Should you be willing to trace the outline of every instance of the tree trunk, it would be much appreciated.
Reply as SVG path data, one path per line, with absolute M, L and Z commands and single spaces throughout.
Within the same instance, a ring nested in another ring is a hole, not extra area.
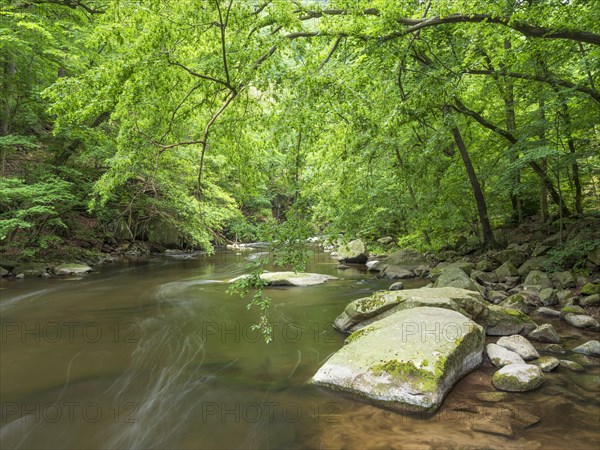
M 477 207 L 480 221 L 482 227 L 483 241 L 484 246 L 487 248 L 495 246 L 495 240 L 490 222 L 488 216 L 487 207 L 482 189 L 469 156 L 463 139 L 459 129 L 455 126 L 452 130 L 453 136 L 466 169 L 469 180 L 471 184 Z

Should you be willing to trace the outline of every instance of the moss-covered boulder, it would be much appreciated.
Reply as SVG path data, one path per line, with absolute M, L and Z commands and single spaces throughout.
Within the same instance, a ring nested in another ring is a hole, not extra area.
M 551 356 L 541 356 L 541 357 L 533 361 L 533 365 L 534 364 L 539 367 L 544 372 L 550 372 L 556 368 L 560 363 L 559 359 L 555 357 Z
M 493 259 L 499 263 L 502 264 L 506 262 L 510 262 L 516 267 L 521 266 L 527 259 L 527 253 L 519 250 L 513 249 L 507 249 L 494 253 L 492 256 Z
M 69 264 L 63 264 L 59 265 L 54 268 L 54 272 L 58 275 L 76 275 L 91 272 L 92 268 L 84 264 L 71 263 Z
M 516 267 L 510 262 L 506 262 L 496 269 L 495 273 L 497 277 L 500 281 L 503 281 L 510 277 L 516 277 L 520 275 Z
M 515 309 L 503 307 L 499 305 L 489 305 L 487 309 L 487 314 L 483 322 L 487 335 L 498 336 L 504 336 L 511 335 L 523 332 L 527 333 L 534 329 L 536 325 L 528 316 L 522 312 Z
M 311 286 L 321 284 L 328 281 L 337 280 L 337 278 L 329 275 L 312 273 L 294 272 L 289 271 L 285 272 L 265 272 L 260 275 L 261 279 L 265 281 L 268 286 Z M 244 277 L 248 275 L 243 275 L 230 280 L 229 283 L 232 283 Z
M 340 246 L 337 252 L 337 257 L 338 261 L 342 262 L 362 264 L 366 263 L 368 259 L 368 254 L 366 246 L 364 242 L 360 239 L 356 239 Z
M 544 378 L 542 371 L 538 366 L 529 364 L 511 364 L 505 366 L 496 372 L 492 378 L 492 384 L 499 390 L 511 392 L 523 392 L 535 389 L 543 384 Z
M 524 282 L 524 286 L 540 286 L 543 288 L 552 288 L 552 283 L 549 277 L 546 273 L 539 270 L 532 270 L 527 276 Z
M 484 329 L 460 313 L 447 309 L 428 307 L 419 307 L 397 312 L 350 336 L 346 345 L 332 356 L 318 371 L 311 380 L 314 384 L 353 395 L 370 403 L 403 412 L 414 411 L 433 412 L 438 409 L 447 393 L 458 380 L 481 364 L 484 341 Z
M 600 294 L 594 294 L 592 295 L 586 296 L 581 298 L 580 301 L 580 305 L 586 307 L 593 307 L 600 306 Z
M 530 339 L 542 342 L 551 343 L 560 343 L 560 337 L 551 324 L 544 324 L 539 326 L 529 333 L 528 336 Z
M 480 294 L 470 291 L 454 288 L 422 288 L 397 291 L 380 291 L 370 296 L 353 301 L 347 305 L 344 311 L 334 322 L 335 328 L 341 331 L 354 331 L 374 321 L 379 320 L 401 310 L 424 306 L 428 306 L 455 310 L 471 318 L 478 317 L 483 314 L 487 305 L 483 300 Z
M 589 295 L 600 294 L 600 283 L 586 283 L 581 289 L 581 293 L 584 295 Z
M 517 293 L 519 294 L 514 294 L 510 296 L 500 303 L 500 306 L 507 308 L 511 308 L 520 311 L 524 313 L 528 313 L 530 307 L 523 294 Z

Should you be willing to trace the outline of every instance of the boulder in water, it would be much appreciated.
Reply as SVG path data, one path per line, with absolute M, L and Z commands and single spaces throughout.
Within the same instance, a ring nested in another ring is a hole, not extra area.
M 337 280 L 337 278 L 329 275 L 312 273 L 294 272 L 289 271 L 287 272 L 265 272 L 260 275 L 261 279 L 267 282 L 268 286 L 311 286 L 321 284 L 328 281 Z M 239 280 L 241 278 L 249 276 L 247 275 L 243 275 L 230 280 L 229 283 Z

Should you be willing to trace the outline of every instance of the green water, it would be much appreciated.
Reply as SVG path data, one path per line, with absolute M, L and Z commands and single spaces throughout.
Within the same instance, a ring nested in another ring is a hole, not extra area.
M 430 417 L 402 416 L 305 384 L 328 357 L 343 345 L 344 336 L 334 331 L 331 324 L 347 303 L 391 284 L 357 268 L 341 271 L 327 254 L 316 254 L 306 270 L 338 276 L 341 280 L 314 287 L 268 289 L 272 301 L 271 318 L 274 324 L 274 341 L 267 346 L 251 327 L 258 316 L 239 297 L 226 295 L 227 280 L 244 273 L 245 260 L 231 252 L 219 252 L 213 256 L 181 260 L 160 256 L 107 266 L 81 279 L 36 279 L 3 281 L 0 285 L 1 365 L 0 387 L 1 411 L 0 449 L 93 449 L 334 448 L 596 448 L 600 440 L 600 394 L 597 384 L 598 366 L 577 374 L 561 367 L 547 376 L 543 388 L 526 394 L 510 394 L 505 402 L 495 404 L 476 401 L 474 393 L 493 390 L 490 380 L 494 370 L 488 363 L 459 382 L 437 414 Z M 513 438 L 473 431 L 474 422 L 494 420 L 512 410 L 535 415 L 542 420 L 531 428 L 513 426 Z M 598 334 L 578 332 L 564 343 L 569 348 Z M 415 279 L 408 287 L 419 287 L 423 282 Z

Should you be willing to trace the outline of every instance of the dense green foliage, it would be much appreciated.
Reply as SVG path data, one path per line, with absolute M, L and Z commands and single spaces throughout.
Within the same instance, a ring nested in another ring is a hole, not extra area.
M 33 257 L 36 251 L 58 254 L 63 245 L 85 242 L 97 251 L 114 239 L 141 239 L 169 245 L 211 249 L 215 242 L 259 239 L 276 224 L 287 224 L 288 243 L 318 232 L 375 238 L 391 233 L 404 245 L 439 248 L 461 235 L 468 235 L 494 246 L 491 229 L 539 213 L 546 221 L 597 209 L 600 202 L 600 90 L 600 1 L 377 0 L 297 1 L 180 0 L 3 1 L 0 17 L 1 112 L 0 240 L 8 253 Z

